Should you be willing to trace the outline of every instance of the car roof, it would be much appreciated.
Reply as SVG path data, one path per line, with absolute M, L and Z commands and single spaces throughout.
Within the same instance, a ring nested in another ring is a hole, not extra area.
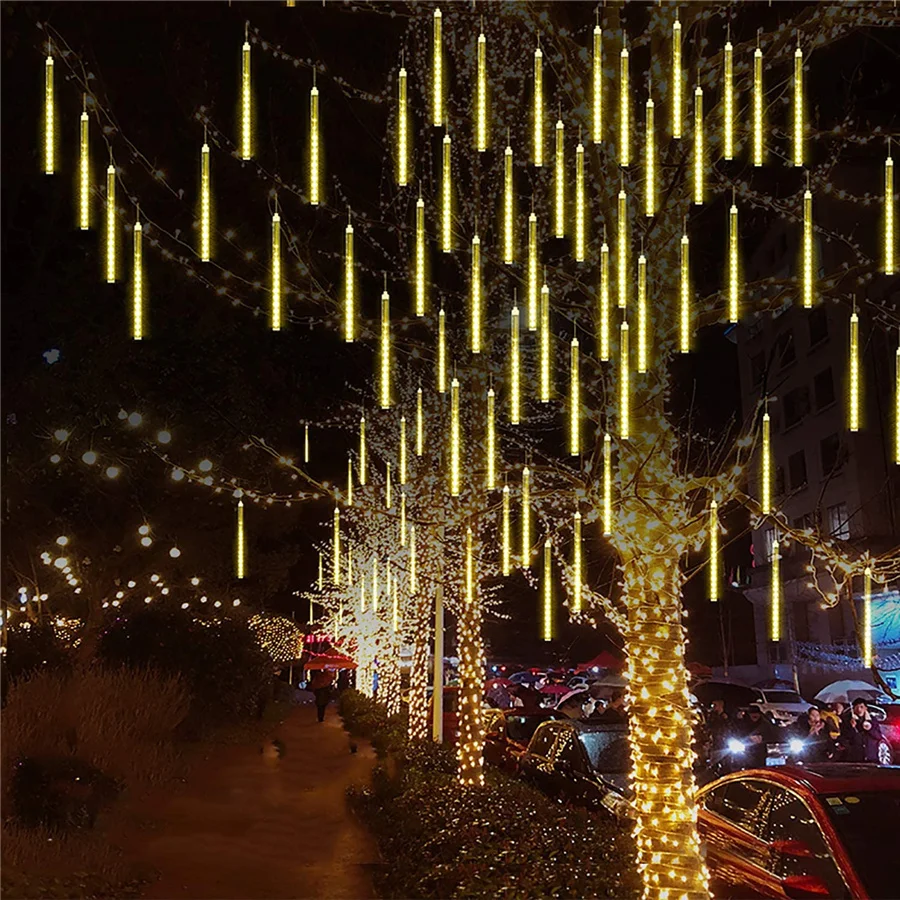
M 868 792 L 900 792 L 900 766 L 885 767 L 871 764 L 833 763 L 823 763 L 806 766 L 781 766 L 773 768 L 744 770 L 704 786 L 703 793 L 720 783 L 746 778 L 755 778 L 775 782 L 786 787 L 803 787 L 817 794 L 824 794 Z

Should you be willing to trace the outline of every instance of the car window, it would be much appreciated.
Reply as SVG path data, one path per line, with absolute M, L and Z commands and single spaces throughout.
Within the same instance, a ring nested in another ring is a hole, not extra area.
M 772 786 L 770 807 L 762 833 L 763 839 L 771 845 L 778 841 L 792 840 L 802 842 L 813 855 L 809 856 L 798 856 L 778 851 L 777 845 L 770 848 L 768 869 L 781 880 L 791 876 L 811 876 L 820 878 L 829 887 L 829 897 L 836 898 L 847 896 L 847 891 L 836 865 L 828 849 L 820 828 L 807 804 L 797 795 L 783 788 Z
M 573 731 L 569 729 L 560 729 L 554 751 L 554 759 L 557 764 L 564 763 L 571 767 L 574 772 L 585 772 L 587 767 L 581 748 Z
M 532 738 L 528 747 L 528 751 L 533 754 L 546 757 L 549 757 L 555 741 L 555 732 L 553 723 L 545 723 L 537 730 Z
M 501 713 L 488 713 L 485 718 L 485 733 L 494 732 L 503 735 L 505 720 L 505 716 Z
M 718 798 L 718 803 L 714 811 L 719 815 L 752 834 L 759 835 L 761 830 L 764 816 L 769 796 L 770 786 L 764 782 L 753 779 L 740 779 L 726 783 L 720 788 L 721 794 Z
M 512 740 L 523 744 L 527 744 L 539 725 L 543 722 L 548 720 L 549 716 L 523 715 L 508 715 L 506 718 L 506 729 L 508 737 Z
M 627 726 L 617 729 L 585 732 L 580 735 L 580 739 L 593 769 L 598 772 L 613 774 L 623 774 L 629 772 L 631 767 L 630 752 L 630 746 L 627 733 Z
M 773 691 L 765 691 L 764 696 L 767 703 L 774 704 L 781 703 L 802 704 L 804 702 L 801 696 L 795 692 L 784 690 L 775 690 Z

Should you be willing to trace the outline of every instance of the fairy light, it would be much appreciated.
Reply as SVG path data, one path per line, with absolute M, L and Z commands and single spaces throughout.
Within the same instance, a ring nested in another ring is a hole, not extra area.
M 619 423 L 620 437 L 627 440 L 630 435 L 630 370 L 629 347 L 629 324 L 623 321 L 620 326 L 620 355 L 619 378 Z
M 704 169 L 705 157 L 703 127 L 703 91 L 699 84 L 695 87 L 694 98 L 694 120 L 693 165 L 694 196 L 693 201 L 695 205 L 702 205 L 704 198 Z
M 689 239 L 685 233 L 681 239 L 680 284 L 680 353 L 690 353 L 691 345 L 691 317 L 689 262 Z
M 600 273 L 599 348 L 599 356 L 602 361 L 608 361 L 610 357 L 610 318 L 611 314 L 610 281 L 610 263 L 609 248 L 604 236 L 600 254 Z
M 533 157 L 534 165 L 538 167 L 543 166 L 543 55 L 539 45 L 534 52 L 534 85 L 533 108 Z
M 324 559 L 322 551 L 318 552 L 318 574 L 317 585 L 320 592 L 323 590 L 324 584 Z
M 804 193 L 803 210 L 803 230 L 802 263 L 803 270 L 802 285 L 802 302 L 804 308 L 812 308 L 814 301 L 814 254 L 812 208 L 812 195 L 808 185 Z
M 528 307 L 528 330 L 535 331 L 538 326 L 538 256 L 537 233 L 537 218 L 533 210 L 528 217 L 528 238 L 527 283 L 528 295 L 527 299 Z
M 379 591 L 379 571 L 378 558 L 373 556 L 372 563 L 371 605 L 373 614 L 378 614 L 380 592 Z
M 520 424 L 521 416 L 521 377 L 520 354 L 520 334 L 519 311 L 518 307 L 514 306 L 511 313 L 510 344 L 510 410 L 509 415 L 510 423 L 516 425 Z
M 894 197 L 894 176 L 893 161 L 889 150 L 885 161 L 884 180 L 885 184 L 884 203 L 884 270 L 886 275 L 893 275 L 895 271 Z
M 772 511 L 772 470 L 771 447 L 771 428 L 770 417 L 767 411 L 763 414 L 762 425 L 761 472 L 761 493 L 760 502 L 762 515 L 770 515 Z
M 117 272 L 117 246 L 116 223 L 117 212 L 116 205 L 116 170 L 111 161 L 107 171 L 106 198 L 105 259 L 106 279 L 107 283 L 115 283 Z
M 445 134 L 442 145 L 442 166 L 441 199 L 442 247 L 443 252 L 448 253 L 452 251 L 452 205 L 451 140 L 449 134 Z
M 900 464 L 900 346 L 898 346 L 895 355 L 895 396 L 894 400 L 895 430 L 895 451 L 894 456 L 896 464 Z
M 397 145 L 397 183 L 401 186 L 407 185 L 409 180 L 409 117 L 407 87 L 407 70 L 401 66 L 398 77 Z
M 367 610 L 367 596 L 366 579 L 364 573 L 363 573 L 360 579 L 360 612 L 364 614 Z
M 138 218 L 135 223 L 133 231 L 133 261 L 132 284 L 132 339 L 141 341 L 143 337 L 144 299 L 144 282 L 142 258 L 142 226 L 140 222 L 138 212 Z
M 544 544 L 544 555 L 542 577 L 543 617 L 542 629 L 544 641 L 551 641 L 553 637 L 553 605 L 552 582 L 552 559 L 551 540 L 547 538 Z
M 739 319 L 740 288 L 738 234 L 738 209 L 733 200 L 729 213 L 729 241 L 728 264 L 728 322 L 737 323 Z
M 340 513 L 339 508 L 335 507 L 333 515 L 333 536 L 332 569 L 332 580 L 335 585 L 340 585 L 341 581 L 341 565 L 340 560 L 341 546 L 340 523 Z
M 724 47 L 723 105 L 723 157 L 730 162 L 734 157 L 734 132 L 735 114 L 734 91 L 733 46 L 731 42 L 727 40 Z
M 564 143 L 564 126 L 562 120 L 558 119 L 555 130 L 555 138 L 554 205 L 554 219 L 555 237 L 560 238 L 565 237 L 565 166 Z
M 281 261 L 281 221 L 279 213 L 275 212 L 272 217 L 271 280 L 271 330 L 280 332 L 282 325 L 282 284 Z
M 872 617 L 871 613 L 872 595 L 872 575 L 871 568 L 867 566 L 864 570 L 863 626 L 863 667 L 870 668 L 873 663 L 872 628 Z
M 569 399 L 569 454 L 577 457 L 581 452 L 580 434 L 581 430 L 581 408 L 579 362 L 579 340 L 573 336 L 570 347 L 570 376 Z
M 415 523 L 411 523 L 409 527 L 409 589 L 411 595 L 415 595 L 418 591 L 417 568 L 417 558 L 416 553 L 417 549 L 416 536 L 416 527 Z
M 582 610 L 582 593 L 583 573 L 582 550 L 582 516 L 579 510 L 575 510 L 573 522 L 573 544 L 572 567 L 572 592 L 571 613 L 578 616 Z
M 391 344 L 390 321 L 390 299 L 386 288 L 381 295 L 381 327 L 380 350 L 380 404 L 382 409 L 388 409 L 391 404 Z
M 199 230 L 199 255 L 202 262 L 209 262 L 211 258 L 211 193 L 210 170 L 210 147 L 205 139 L 201 149 L 200 217 Z
M 859 432 L 860 424 L 860 368 L 859 345 L 859 319 L 855 308 L 850 317 L 850 344 L 849 367 L 849 404 L 848 427 L 851 432 Z
M 717 501 L 713 499 L 710 504 L 709 519 L 709 597 L 710 601 L 715 602 L 719 600 L 720 580 L 719 539 L 719 530 L 718 507 Z
M 245 544 L 244 507 L 242 500 L 239 500 L 237 507 L 237 526 L 235 576 L 240 580 L 245 578 L 245 565 L 246 561 L 245 556 L 246 549 Z
M 488 136 L 487 103 L 486 41 L 486 37 L 483 32 L 478 35 L 477 45 L 476 107 L 476 149 L 480 152 L 487 150 Z
M 426 263 L 425 228 L 425 204 L 421 195 L 416 202 L 416 233 L 415 256 L 415 314 L 420 317 L 425 315 L 426 297 L 426 276 L 425 267 Z
M 531 473 L 529 467 L 525 466 L 522 473 L 521 499 L 522 555 L 522 566 L 527 568 L 530 564 L 532 539 L 531 532 Z
M 539 398 L 541 402 L 549 402 L 551 394 L 550 337 L 550 311 L 549 288 L 545 282 L 541 289 L 539 346 L 540 368 Z
M 407 421 L 405 416 L 401 416 L 400 423 L 399 454 L 399 483 L 404 486 L 406 485 L 408 476 L 407 443 Z
M 762 166 L 764 161 L 763 109 L 763 56 L 761 48 L 757 46 L 754 55 L 753 71 L 754 73 L 752 103 L 753 161 L 753 165 L 757 167 Z
M 645 109 L 645 215 L 651 217 L 656 214 L 656 153 L 655 130 L 655 106 L 653 100 L 648 97 Z
M 802 167 L 804 162 L 803 157 L 804 130 L 803 91 L 803 54 L 798 42 L 794 57 L 793 100 L 793 126 L 792 130 L 793 148 L 793 167 Z
M 603 127 L 603 100 L 602 81 L 603 77 L 602 60 L 602 30 L 598 24 L 594 26 L 593 37 L 592 74 L 592 143 L 602 143 Z
M 424 454 L 424 422 L 423 399 L 423 390 L 420 386 L 417 391 L 416 424 L 416 444 L 415 451 L 417 456 L 420 457 Z
M 514 259 L 515 236 L 514 219 L 515 214 L 514 199 L 513 152 L 511 147 L 508 143 L 504 152 L 504 184 L 503 207 L 503 251 L 504 263 L 508 265 L 513 263 Z
M 489 387 L 487 394 L 486 425 L 485 452 L 486 456 L 486 473 L 485 486 L 487 490 L 492 491 L 496 489 L 496 460 L 497 454 L 496 439 L 495 394 L 493 387 Z
M 511 523 L 510 490 L 508 485 L 504 485 L 502 496 L 501 544 L 501 574 L 505 577 L 509 575 L 511 571 L 511 557 L 512 553 L 511 538 Z
M 460 681 L 459 694 L 458 780 L 463 787 L 474 786 L 479 787 L 484 785 L 483 762 L 484 738 L 482 724 L 481 700 L 483 688 L 483 655 L 484 649 L 481 636 L 481 607 L 477 597 L 472 530 L 468 528 L 466 533 L 464 602 L 458 620 L 458 644 Z
M 627 212 L 627 198 L 624 190 L 619 191 L 617 205 L 617 272 L 618 294 L 617 300 L 619 309 L 623 309 L 627 307 L 628 287 L 629 242 L 630 243 Z
M 348 214 L 348 222 L 345 230 L 344 253 L 344 333 L 345 341 L 349 343 L 355 341 L 355 274 L 354 251 L 354 230 Z
M 388 510 L 392 509 L 393 505 L 392 482 L 392 467 L 389 461 L 386 465 L 385 490 L 385 509 Z
M 619 165 L 625 167 L 630 166 L 630 97 L 629 74 L 629 53 L 627 48 L 623 48 L 620 57 L 620 86 L 619 135 Z
M 471 250 L 471 323 L 470 348 L 472 353 L 477 354 L 481 352 L 482 346 L 482 317 L 483 313 L 482 306 L 481 269 L 481 249 L 480 240 L 477 234 L 473 236 Z
M 304 423 L 304 463 L 309 463 L 310 458 L 309 445 L 309 425 Z
M 367 454 L 366 431 L 366 420 L 364 416 L 360 418 L 359 437 L 359 483 L 364 487 L 367 483 Z
M 459 381 L 455 376 L 451 382 L 451 406 L 450 429 L 450 494 L 455 497 L 460 495 L 461 487 L 461 446 L 459 392 Z
M 433 43 L 432 66 L 432 91 L 433 125 L 438 128 L 444 123 L 444 110 L 443 95 L 444 91 L 443 80 L 442 35 L 442 15 L 440 9 L 436 9 L 433 16 Z
M 353 506 L 353 470 L 352 457 L 348 456 L 347 465 L 347 477 L 346 500 L 346 506 Z
M 781 592 L 782 588 L 781 584 L 780 565 L 781 558 L 780 551 L 780 544 L 779 540 L 774 540 L 772 547 L 771 572 L 771 606 L 770 639 L 774 642 L 779 642 L 781 638 Z
M 388 591 L 392 599 L 392 631 L 396 634 L 399 629 L 400 612 L 399 605 L 399 587 L 397 581 L 391 579 L 391 571 L 389 568 L 388 573 L 389 586 Z
M 55 174 L 56 123 L 54 77 L 54 61 L 52 55 L 48 54 L 45 65 L 44 132 L 44 174 Z
M 637 307 L 637 351 L 636 370 L 640 373 L 646 373 L 648 369 L 648 352 L 649 348 L 648 327 L 647 263 L 645 255 L 642 251 L 638 259 L 638 284 Z
M 447 392 L 447 356 L 446 333 L 446 316 L 443 308 L 439 310 L 438 323 L 437 359 L 436 363 L 437 369 L 437 391 L 442 394 Z
M 612 482 L 612 451 L 610 435 L 608 432 L 604 434 L 603 445 L 603 536 L 611 536 L 613 527 L 613 505 Z
M 90 229 L 90 166 L 89 143 L 89 118 L 85 108 L 80 117 L 80 145 L 78 191 L 79 203 L 79 226 L 82 231 Z
M 243 160 L 250 160 L 252 156 L 252 122 L 251 99 L 251 48 L 247 36 L 247 29 L 245 25 L 245 40 L 242 47 L 241 115 L 241 126 L 240 155 Z
M 584 147 L 580 140 L 576 148 L 576 167 L 574 233 L 574 243 L 573 254 L 576 262 L 583 262 L 585 258 L 586 234 L 586 214 L 585 191 Z
M 682 82 L 683 78 L 682 65 L 682 27 L 678 17 L 678 12 L 676 8 L 676 18 L 673 24 L 672 35 L 672 66 L 671 79 L 672 87 L 671 126 L 673 138 L 680 139 L 682 135 L 683 105 L 683 93 Z
M 320 141 L 319 118 L 319 92 L 315 84 L 315 70 L 313 71 L 314 83 L 310 92 L 310 146 L 309 169 L 309 201 L 311 205 L 318 205 L 320 201 Z

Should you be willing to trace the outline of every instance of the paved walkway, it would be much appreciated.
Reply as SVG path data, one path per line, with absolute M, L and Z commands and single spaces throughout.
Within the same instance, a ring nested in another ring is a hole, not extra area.
M 198 761 L 184 787 L 151 800 L 140 812 L 156 826 L 151 831 L 125 841 L 134 856 L 160 873 L 160 879 L 145 889 L 146 900 L 233 900 L 323 898 L 364 900 L 374 897 L 366 866 L 378 860 L 372 840 L 347 809 L 344 792 L 349 784 L 362 782 L 369 778 L 373 757 L 370 748 L 360 745 L 358 754 L 350 754 L 348 739 L 332 706 L 324 724 L 317 724 L 314 706 L 297 707 L 274 733 L 285 748 L 281 756 L 272 745 L 217 747 L 205 761 Z

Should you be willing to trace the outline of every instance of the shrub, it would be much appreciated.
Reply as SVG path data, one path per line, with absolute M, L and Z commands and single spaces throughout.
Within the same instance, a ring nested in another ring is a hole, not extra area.
M 391 752 L 399 751 L 405 746 L 407 738 L 406 712 L 389 717 L 383 705 L 354 689 L 348 689 L 341 693 L 338 704 L 338 710 L 343 720 L 344 727 L 351 736 L 369 739 L 378 756 L 382 757 Z
M 19 626 L 9 628 L 7 634 L 7 648 L 3 664 L 7 678 L 13 681 L 39 670 L 68 672 L 72 668 L 72 655 L 52 626 L 27 623 L 28 627 Z

